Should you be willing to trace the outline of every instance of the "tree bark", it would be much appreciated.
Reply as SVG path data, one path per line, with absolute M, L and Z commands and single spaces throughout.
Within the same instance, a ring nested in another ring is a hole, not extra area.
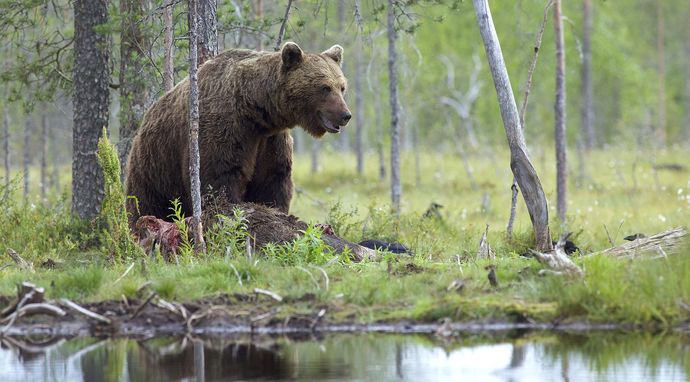
M 561 0 L 555 0 L 554 5 L 554 25 L 556 48 L 556 81 L 555 100 L 555 142 L 557 174 L 557 212 L 561 223 L 565 224 L 566 220 L 567 206 L 567 184 L 566 129 L 566 85 L 564 36 L 562 20 Z
M 388 0 L 387 19 L 388 51 L 389 87 L 389 91 L 391 115 L 391 202 L 393 211 L 396 215 L 400 215 L 401 190 L 400 167 L 400 135 L 398 115 L 399 111 L 397 81 L 397 72 L 396 68 L 397 62 L 397 56 L 396 45 L 397 33 L 395 29 L 395 10 L 394 8 L 395 0 Z
M 74 47 L 75 61 L 73 78 L 74 82 L 74 124 L 73 139 L 72 184 L 73 193 L 72 200 L 72 212 L 82 219 L 92 219 L 98 215 L 104 193 L 103 186 L 103 175 L 96 158 L 97 142 L 103 128 L 108 126 L 109 106 L 109 57 L 107 49 L 107 36 L 93 29 L 108 22 L 108 9 L 106 0 L 74 0 L 74 16 L 75 30 Z
M 189 59 L 190 108 L 189 121 L 190 178 L 193 214 L 191 223 L 195 241 L 195 249 L 196 253 L 205 252 L 205 243 L 203 237 L 203 230 L 201 220 L 201 212 L 200 167 L 200 162 L 199 143 L 198 139 L 199 133 L 199 105 L 198 74 L 199 54 L 208 54 L 204 47 L 198 47 L 198 28 L 197 23 L 201 17 L 198 13 L 198 1 L 205 2 L 205 0 L 189 0 Z
M 356 167 L 358 175 L 362 175 L 364 171 L 364 157 L 363 140 L 364 118 L 363 93 L 362 80 L 363 72 L 361 36 L 358 36 L 355 51 L 355 72 L 354 81 L 355 103 L 355 116 L 356 124 L 355 139 L 356 161 Z
M 164 73 L 163 77 L 164 83 L 164 89 L 166 92 L 170 90 L 174 87 L 174 66 L 173 62 L 174 46 L 173 12 L 174 5 L 173 0 L 165 0 L 164 5 L 163 20 L 164 18 Z
M 31 114 L 27 113 L 25 122 L 25 126 L 23 134 L 23 187 L 23 194 L 24 200 L 28 200 L 30 189 L 30 184 L 29 180 L 31 159 L 30 142 L 31 135 L 34 129 L 33 122 L 33 118 Z
M 311 166 L 310 168 L 311 174 L 316 174 L 319 170 L 319 157 L 320 145 L 321 145 L 320 141 L 313 139 L 312 140 L 311 148 L 310 152 Z
M 684 136 L 686 143 L 690 143 L 690 65 L 685 64 L 685 69 L 686 70 L 685 77 L 685 100 L 684 123 Z M 686 62 L 690 62 L 690 32 L 687 32 L 688 36 L 686 37 L 685 48 L 685 56 Z
M 657 33 L 656 37 L 657 59 L 658 81 L 658 106 L 657 115 L 658 119 L 657 124 L 656 135 L 659 146 L 665 146 L 667 138 L 666 123 L 666 102 L 665 79 L 665 39 L 664 35 L 665 27 L 665 23 L 663 9 L 663 0 L 656 0 L 657 24 Z
M 217 18 L 217 0 L 194 0 L 196 5 L 197 25 L 197 31 L 198 65 L 200 66 L 209 59 L 215 57 L 218 53 Z
M 5 174 L 5 184 L 7 188 L 10 183 L 11 176 L 10 171 L 11 163 L 9 147 L 10 134 L 9 129 L 10 122 L 9 111 L 6 104 L 3 109 L 3 158 Z
M 487 0 L 473 0 L 478 23 L 496 90 L 503 122 L 511 154 L 511 168 L 521 190 L 528 209 L 534 230 L 537 248 L 542 251 L 551 250 L 552 245 L 548 222 L 548 206 L 544 192 L 537 174 L 527 155 L 526 145 L 519 120 L 518 110 L 494 25 Z
M 344 27 L 345 13 L 345 0 L 336 1 L 336 30 L 337 34 L 342 36 L 345 35 Z M 342 152 L 350 152 L 349 133 L 349 129 L 341 129 L 341 130 L 337 137 L 339 142 L 338 146 Z M 346 71 L 345 64 L 341 65 L 344 73 Z M 355 118 L 357 117 L 355 114 Z
M 48 182 L 47 164 L 48 148 L 48 126 L 47 115 L 43 113 L 41 120 L 41 150 L 40 173 L 40 196 L 42 203 L 46 202 Z
M 582 128 L 581 133 L 584 137 L 585 149 L 590 150 L 596 146 L 596 139 L 594 123 L 593 86 L 592 69 L 592 53 L 591 49 L 592 27 L 592 7 L 591 0 L 583 0 L 583 29 L 582 52 L 582 119 L 581 117 Z
M 148 98 L 147 77 L 144 62 L 145 53 L 143 49 L 147 44 L 147 37 L 141 27 L 144 15 L 144 7 L 143 0 L 120 0 L 120 10 L 122 15 L 121 30 L 121 45 L 120 49 L 121 61 L 119 81 L 120 101 L 120 129 L 118 151 L 123 177 L 126 175 L 124 171 L 126 167 L 127 158 L 131 147 L 131 143 L 143 117 L 146 102 Z

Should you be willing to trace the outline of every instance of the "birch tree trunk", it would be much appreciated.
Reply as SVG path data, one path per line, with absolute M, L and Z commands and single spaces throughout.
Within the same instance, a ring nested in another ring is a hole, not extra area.
M 397 37 L 397 33 L 395 29 L 395 10 L 394 8 L 395 0 L 388 0 L 387 19 L 388 51 L 389 89 L 391 116 L 391 200 L 393 212 L 397 215 L 400 215 L 401 190 L 400 167 L 400 136 L 398 116 L 399 112 L 397 81 L 397 72 L 396 68 L 397 60 L 396 41 Z
M 582 116 L 581 120 L 582 126 L 581 132 L 584 138 L 585 148 L 589 150 L 593 149 L 596 145 L 596 138 L 594 124 L 593 82 L 592 75 L 592 53 L 591 49 L 592 27 L 593 22 L 592 17 L 592 0 L 583 0 L 583 29 L 582 52 Z
M 336 1 L 336 30 L 337 34 L 341 36 L 345 34 L 344 28 L 345 12 L 345 0 Z M 349 129 L 341 129 L 338 135 L 338 145 L 341 151 L 345 152 L 349 152 L 350 148 L 349 137 Z M 343 72 L 346 72 L 345 63 L 343 63 L 342 68 Z
M 148 98 L 147 77 L 144 63 L 145 53 L 142 48 L 147 46 L 146 35 L 142 28 L 142 24 L 144 16 L 144 7 L 143 0 L 120 0 L 120 10 L 122 14 L 120 53 L 121 57 L 120 64 L 119 88 L 120 96 L 120 111 L 119 115 L 120 123 L 118 151 L 123 177 L 125 176 L 126 163 L 131 146 L 131 141 L 136 133 L 145 112 L 145 105 Z
M 25 122 L 25 126 L 23 134 L 23 196 L 25 201 L 29 198 L 30 186 L 29 180 L 30 170 L 31 155 L 30 147 L 30 138 L 32 133 L 34 129 L 33 123 L 33 119 L 31 113 L 27 113 Z
M 5 185 L 9 187 L 11 177 L 10 170 L 11 163 L 10 159 L 9 142 L 10 138 L 9 125 L 10 125 L 9 112 L 7 105 L 5 105 L 3 109 L 3 158 L 5 174 Z
M 48 149 L 48 126 L 47 115 L 43 113 L 41 120 L 41 149 L 40 172 L 40 198 L 43 204 L 45 203 L 47 194 L 46 192 L 48 185 L 47 163 Z
M 311 174 L 316 174 L 319 170 L 319 161 L 320 141 L 313 139 L 312 139 L 310 151 L 311 166 L 310 168 Z
M 174 66 L 173 62 L 174 46 L 173 12 L 174 5 L 173 0 L 164 0 L 164 7 L 163 17 L 164 23 L 164 72 L 163 76 L 164 84 L 164 89 L 166 92 L 170 90 L 174 87 Z
M 534 230 L 537 248 L 542 251 L 548 251 L 552 249 L 552 245 L 548 222 L 548 208 L 547 201 L 537 174 L 527 155 L 526 145 L 519 120 L 518 111 L 511 85 L 492 18 L 487 0 L 473 0 L 476 16 L 496 90 L 500 110 L 506 133 L 511 155 L 511 168 L 521 190 L 528 209 Z
M 561 0 L 555 0 L 554 5 L 554 27 L 556 47 L 556 74 L 555 105 L 555 142 L 556 156 L 557 178 L 557 210 L 558 216 L 562 224 L 566 223 L 567 203 L 567 183 L 566 130 L 566 86 L 564 36 L 562 18 Z
M 357 39 L 355 51 L 355 76 L 354 81 L 355 103 L 355 119 L 356 124 L 355 139 L 356 161 L 356 167 L 358 175 L 362 175 L 364 170 L 364 158 L 363 139 L 364 119 L 363 92 L 362 81 L 362 76 L 364 75 L 362 57 L 362 49 L 361 36 L 358 36 Z
M 74 50 L 75 57 L 73 78 L 74 82 L 74 116 L 72 178 L 72 212 L 82 219 L 92 219 L 98 215 L 104 193 L 103 186 L 103 175 L 96 158 L 97 143 L 102 130 L 108 126 L 109 106 L 109 57 L 107 49 L 107 36 L 102 33 L 97 33 L 94 29 L 108 22 L 108 3 L 104 0 L 74 0 L 74 19 L 75 27 Z
M 664 35 L 665 29 L 665 22 L 663 10 L 663 0 L 656 0 L 657 24 L 657 33 L 656 37 L 657 59 L 658 83 L 658 106 L 657 115 L 658 119 L 657 124 L 656 135 L 659 146 L 665 146 L 667 137 L 666 126 L 666 102 L 665 79 L 665 39 Z

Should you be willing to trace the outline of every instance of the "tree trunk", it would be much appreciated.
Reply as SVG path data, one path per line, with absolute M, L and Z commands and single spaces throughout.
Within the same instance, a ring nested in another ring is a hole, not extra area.
M 396 68 L 397 60 L 396 41 L 397 37 L 397 33 L 395 29 L 395 10 L 394 8 L 395 0 L 388 0 L 387 26 L 388 44 L 389 93 L 390 99 L 391 119 L 391 202 L 393 211 L 396 215 L 400 214 L 401 190 L 400 167 L 400 136 L 398 116 L 399 111 L 397 81 L 397 72 Z
M 82 219 L 92 219 L 98 215 L 104 193 L 103 186 L 103 175 L 96 158 L 97 143 L 102 130 L 108 126 L 109 106 L 109 57 L 106 49 L 108 41 L 106 34 L 95 32 L 95 28 L 108 22 L 108 9 L 106 0 L 74 0 L 74 16 L 75 30 L 74 47 L 75 61 L 73 78 L 74 82 L 74 115 L 72 181 L 73 194 L 72 199 L 72 212 Z
M 357 45 L 355 49 L 355 76 L 354 81 L 355 103 L 356 134 L 355 137 L 356 163 L 356 167 L 358 175 L 362 175 L 364 171 L 364 157 L 363 140 L 364 118 L 363 93 L 362 81 L 363 71 L 361 35 L 357 39 Z
M 30 189 L 30 185 L 29 180 L 31 159 L 30 140 L 31 135 L 34 129 L 33 122 L 33 118 L 31 114 L 27 113 L 26 117 L 25 124 L 23 139 L 24 140 L 23 145 L 23 194 L 24 200 L 28 200 Z
M 487 0 L 473 0 L 478 23 L 495 86 L 502 118 L 511 154 L 511 167 L 526 203 L 534 229 L 537 248 L 542 251 L 552 250 L 552 245 L 548 223 L 548 206 L 544 192 L 537 174 L 527 155 L 526 145 L 520 124 L 517 107 L 498 39 L 491 15 Z
M 414 155 L 415 177 L 415 184 L 417 187 L 421 186 L 421 159 L 420 155 L 419 134 L 418 125 L 416 124 L 411 125 L 412 145 Z
M 592 7 L 591 0 L 584 0 L 583 5 L 583 29 L 582 52 L 582 119 L 581 117 L 582 128 L 581 133 L 584 137 L 585 149 L 590 150 L 596 146 L 596 138 L 594 124 L 593 84 L 592 73 L 592 54 L 591 50 L 592 18 Z
M 667 138 L 666 123 L 666 102 L 665 79 L 665 48 L 664 35 L 665 25 L 663 9 L 663 0 L 657 0 L 656 4 L 657 18 L 657 34 L 656 38 L 658 81 L 658 103 L 657 118 L 658 116 L 656 135 L 659 146 L 665 146 Z
M 5 185 L 8 187 L 10 183 L 11 176 L 10 171 L 10 159 L 9 142 L 10 138 L 9 125 L 10 125 L 9 112 L 7 105 L 5 105 L 3 109 L 3 154 L 4 154 L 3 158 L 5 174 Z
M 218 53 L 217 18 L 217 0 L 193 0 L 196 5 L 197 25 L 197 31 L 198 65 L 200 66 L 209 59 L 215 57 Z
M 48 148 L 48 126 L 47 115 L 43 113 L 41 121 L 41 150 L 40 173 L 40 196 L 42 203 L 46 202 L 48 182 L 47 164 Z
M 174 66 L 173 62 L 174 46 L 173 12 L 174 5 L 173 0 L 164 0 L 164 7 L 163 17 L 164 21 L 164 72 L 163 76 L 164 84 L 164 89 L 166 92 L 170 90 L 174 87 Z
M 198 79 L 198 63 L 199 55 L 204 58 L 208 58 L 207 54 L 211 54 L 211 51 L 206 50 L 210 45 L 207 40 L 206 48 L 203 44 L 198 44 L 199 39 L 197 22 L 203 17 L 197 13 L 199 9 L 204 10 L 204 5 L 197 2 L 205 3 L 205 0 L 189 0 L 189 62 L 190 106 L 189 123 L 190 177 L 193 214 L 191 225 L 195 240 L 195 249 L 196 253 L 205 252 L 205 243 L 203 237 L 203 230 L 201 220 L 200 161 L 199 144 L 198 138 L 199 132 L 199 102 Z M 209 36 L 204 30 L 201 34 L 202 38 Z M 207 25 L 202 24 L 202 29 Z
M 145 54 L 143 48 L 147 46 L 146 35 L 141 27 L 144 16 L 143 0 L 120 0 L 120 10 L 122 15 L 121 30 L 121 63 L 119 80 L 120 84 L 120 132 L 118 150 L 123 176 L 127 175 L 124 171 L 132 140 L 139 126 L 145 111 L 145 105 L 148 98 L 147 77 L 144 64 Z
M 311 162 L 311 166 L 310 168 L 311 174 L 316 174 L 319 170 L 319 157 L 320 145 L 321 145 L 320 141 L 313 139 L 312 140 L 310 156 Z
M 261 22 L 263 22 L 262 21 L 264 17 L 264 1 L 262 0 L 256 0 L 255 11 L 256 17 L 256 21 Z M 262 51 L 264 50 L 264 41 L 261 35 L 260 35 L 258 36 L 257 37 L 257 50 Z
M 554 25 L 556 48 L 556 75 L 555 106 L 555 141 L 556 155 L 557 177 L 557 210 L 558 216 L 562 224 L 566 223 L 567 203 L 567 183 L 566 132 L 566 86 L 564 36 L 562 20 L 561 4 L 561 0 L 555 0 L 554 5 Z
M 685 69 L 686 70 L 685 77 L 685 99 L 684 122 L 684 136 L 686 143 L 690 143 L 690 65 L 685 64 Z M 685 43 L 685 58 L 686 62 L 690 62 L 690 32 L 688 32 L 688 36 Z
M 345 13 L 345 1 L 341 0 L 336 2 L 336 30 L 337 34 L 341 36 L 345 35 L 344 27 Z M 338 144 L 341 151 L 345 152 L 349 152 L 349 129 L 342 129 L 338 135 Z M 344 63 L 342 66 L 343 73 L 346 69 Z

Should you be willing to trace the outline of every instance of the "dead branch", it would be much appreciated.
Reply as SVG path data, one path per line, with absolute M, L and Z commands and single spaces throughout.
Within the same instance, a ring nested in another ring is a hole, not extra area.
M 647 237 L 639 237 L 633 241 L 587 255 L 589 256 L 604 255 L 624 259 L 632 259 L 640 257 L 659 258 L 676 253 L 683 248 L 684 241 L 688 231 L 682 227 L 678 227 Z
M 11 248 L 7 248 L 7 250 L 6 251 L 8 255 L 15 263 L 21 270 L 27 270 L 32 272 L 34 271 L 33 266 L 32 264 L 26 261 L 15 251 Z
M 481 238 L 479 248 L 477 252 L 476 259 L 484 258 L 495 259 L 495 253 L 489 244 L 488 239 L 488 234 L 489 226 L 487 223 L 485 231 Z
M 275 300 L 279 302 L 282 302 L 283 298 L 279 295 L 271 291 L 258 288 L 255 288 L 254 291 L 255 294 L 260 294 L 268 296 Z
M 550 268 L 549 269 L 540 271 L 540 276 L 549 273 L 559 275 L 567 275 L 579 277 L 583 277 L 584 273 L 582 269 L 570 260 L 564 249 L 566 241 L 570 235 L 570 233 L 566 233 L 557 243 L 553 251 L 544 253 L 532 250 L 529 251 L 538 259 L 536 260 Z
M 83 315 L 106 324 L 111 324 L 111 320 L 106 317 L 82 307 L 79 305 L 65 298 L 59 300 L 60 304 L 77 312 Z

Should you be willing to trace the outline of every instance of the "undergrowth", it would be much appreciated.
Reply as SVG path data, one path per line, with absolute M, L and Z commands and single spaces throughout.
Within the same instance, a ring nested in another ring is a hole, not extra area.
M 376 167 L 372 161 L 361 178 L 353 175 L 345 159 L 326 161 L 330 166 L 317 176 L 310 175 L 305 158 L 296 158 L 295 182 L 306 191 L 294 199 L 291 212 L 312 223 L 301 238 L 289 243 L 271 245 L 247 258 L 248 222 L 240 209 L 219 218 L 206 232 L 207 254 L 194 255 L 190 238 L 183 237 L 179 264 L 164 262 L 160 257 L 146 258 L 129 249 L 117 230 L 126 226 L 119 178 L 111 152 L 106 163 L 109 195 L 101 222 L 84 222 L 71 219 L 68 194 L 52 194 L 48 202 L 21 199 L 18 177 L 0 189 L 0 250 L 0 295 L 12 295 L 18 282 L 29 281 L 45 287 L 49 298 L 62 296 L 84 301 L 137 297 L 138 288 L 147 283 L 164 299 L 188 300 L 221 294 L 251 294 L 255 287 L 270 290 L 295 303 L 285 311 L 313 310 L 312 303 L 296 303 L 303 300 L 328 307 L 332 319 L 364 321 L 413 319 L 431 321 L 446 317 L 456 320 L 502 319 L 516 321 L 584 320 L 670 326 L 690 320 L 690 248 L 666 259 L 625 261 L 604 257 L 574 256 L 587 275 L 581 280 L 536 275 L 541 266 L 534 260 L 519 256 L 532 244 L 531 225 L 521 202 L 513 241 L 507 241 L 502 231 L 508 214 L 510 175 L 503 167 L 478 159 L 472 163 L 476 174 L 492 174 L 475 191 L 469 186 L 460 163 L 449 163 L 447 157 L 425 154 L 420 185 L 405 183 L 412 175 L 404 173 L 404 209 L 399 219 L 391 214 L 387 205 L 387 183 L 377 180 Z M 649 234 L 686 223 L 690 214 L 689 173 L 662 173 L 655 177 L 645 165 L 634 166 L 635 183 L 628 174 L 620 178 L 614 172 L 640 159 L 627 152 L 595 152 L 592 159 L 608 165 L 590 168 L 589 179 L 571 185 L 568 226 L 552 225 L 556 237 L 563 229 L 575 232 L 574 239 L 584 254 L 621 243 L 624 235 L 637 232 Z M 381 254 L 380 261 L 349 262 L 349 256 L 334 254 L 324 243 L 316 223 L 328 223 L 336 233 L 351 241 L 374 239 L 404 243 L 414 255 Z M 485 224 L 490 224 L 489 241 L 498 256 L 495 260 L 474 259 Z M 33 264 L 35 272 L 19 269 L 3 254 L 9 247 Z M 553 197 L 551 173 L 540 167 L 539 155 L 534 155 L 549 198 Z M 444 205 L 440 217 L 421 218 L 431 200 Z M 185 220 L 178 202 L 172 204 L 171 217 L 185 233 Z M 657 161 L 682 162 L 685 152 L 658 154 Z M 494 264 L 500 285 L 492 288 L 487 278 L 486 266 Z M 489 208 L 480 207 L 484 192 L 491 201 Z M 115 252 L 117 262 L 106 261 Z

